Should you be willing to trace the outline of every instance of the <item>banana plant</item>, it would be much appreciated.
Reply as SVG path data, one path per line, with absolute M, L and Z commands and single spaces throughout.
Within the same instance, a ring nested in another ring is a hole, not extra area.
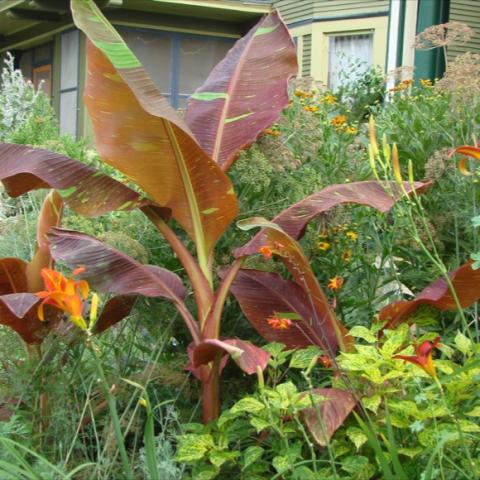
M 88 37 L 87 49 L 88 75 L 85 91 L 85 99 L 95 134 L 96 146 L 103 161 L 116 169 L 137 186 L 135 190 L 67 157 L 31 147 L 0 144 L 0 178 L 9 194 L 16 196 L 36 188 L 54 187 L 69 207 L 81 214 L 95 216 L 114 210 L 140 209 L 152 222 L 174 251 L 189 279 L 196 303 L 196 311 L 190 311 L 185 304 L 185 286 L 178 276 L 159 266 L 142 264 L 98 240 L 81 232 L 52 228 L 48 237 L 51 256 L 74 268 L 85 266 L 84 277 L 94 289 L 120 296 L 135 295 L 166 298 L 176 306 L 193 339 L 188 349 L 190 361 L 189 368 L 202 383 L 203 420 L 207 422 L 219 416 L 219 377 L 229 357 L 247 374 L 259 373 L 268 363 L 269 353 L 245 341 L 221 336 L 221 320 L 224 303 L 236 277 L 240 273 L 233 290 L 246 314 L 250 317 L 238 292 L 243 278 L 253 272 L 241 269 L 244 257 L 264 247 L 278 249 L 285 264 L 291 267 L 296 281 L 284 284 L 285 299 L 277 295 L 277 300 L 289 301 L 290 288 L 293 303 L 281 308 L 295 314 L 310 336 L 314 335 L 332 357 L 338 348 L 348 348 L 350 340 L 347 332 L 330 309 L 295 239 L 301 236 L 308 222 L 335 204 L 349 202 L 364 204 L 386 211 L 400 195 L 392 186 L 371 182 L 330 187 L 293 206 L 274 221 L 272 245 L 264 245 L 271 225 L 258 223 L 264 229 L 236 254 L 237 258 L 218 281 L 214 277 L 214 246 L 237 215 L 237 198 L 226 172 L 240 150 L 255 140 L 259 133 L 276 119 L 287 102 L 287 82 L 297 71 L 295 47 L 286 27 L 277 13 L 268 15 L 234 46 L 188 103 L 185 121 L 170 107 L 133 53 L 91 0 L 71 0 L 74 22 Z M 261 310 L 262 299 L 257 296 L 250 301 L 249 310 L 263 312 L 256 321 L 265 323 L 273 308 Z M 274 280 L 268 290 L 281 290 L 281 282 Z M 303 339 L 292 343 L 301 347 Z M 299 292 L 306 286 L 306 295 Z
M 248 342 L 220 337 L 220 322 L 225 298 L 243 260 L 236 261 L 216 286 L 213 276 L 213 250 L 216 242 L 237 215 L 237 200 L 231 182 L 224 172 L 232 163 L 240 149 L 253 142 L 263 129 L 275 121 L 288 102 L 288 79 L 297 72 L 295 47 L 287 29 L 277 13 L 268 14 L 231 50 L 189 102 L 185 122 L 162 96 L 138 60 L 91 0 L 71 0 L 74 22 L 89 38 L 87 47 L 88 75 L 84 97 L 94 129 L 97 149 L 103 161 L 115 168 L 146 195 L 140 195 L 119 182 L 109 183 L 102 174 L 60 155 L 29 147 L 0 145 L 0 177 L 11 196 L 17 196 L 30 190 L 49 186 L 58 190 L 63 200 L 77 213 L 93 216 L 115 210 L 141 209 L 169 243 L 183 266 L 192 286 L 196 303 L 196 312 L 189 311 L 184 302 L 185 288 L 177 275 L 158 266 L 143 265 L 96 239 L 78 232 L 54 229 L 49 237 L 51 256 L 75 268 L 83 264 L 86 270 L 83 276 L 93 288 L 121 296 L 140 295 L 166 298 L 174 303 L 188 327 L 193 341 L 189 348 L 190 369 L 202 382 L 203 417 L 206 422 L 219 415 L 219 375 L 229 356 L 248 374 L 254 374 L 266 366 L 270 355 Z M 193 242 L 194 252 L 186 246 L 190 243 L 169 224 L 171 217 Z M 207 123 L 211 126 L 208 132 L 201 129 Z M 259 65 L 264 74 L 258 77 Z

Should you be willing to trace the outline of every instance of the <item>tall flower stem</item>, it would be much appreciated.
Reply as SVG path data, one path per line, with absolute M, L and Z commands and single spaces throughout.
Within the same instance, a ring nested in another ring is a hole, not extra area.
M 96 367 L 103 392 L 108 404 L 112 421 L 117 444 L 125 474 L 127 480 L 133 480 L 133 471 L 130 464 L 125 446 L 124 436 L 121 430 L 120 421 L 116 405 L 116 401 L 110 390 L 101 362 L 94 344 L 90 338 L 88 342 L 89 350 Z

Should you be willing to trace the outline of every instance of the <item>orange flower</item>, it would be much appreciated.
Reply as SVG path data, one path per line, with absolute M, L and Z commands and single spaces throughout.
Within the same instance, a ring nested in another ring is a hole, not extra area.
M 263 245 L 265 246 L 261 246 L 258 251 L 262 254 L 265 260 L 268 260 L 272 258 L 273 252 L 271 248 L 267 245 Z
M 436 372 L 435 367 L 433 363 L 432 357 L 432 353 L 434 349 L 440 347 L 440 337 L 436 337 L 433 342 L 425 341 L 415 348 L 415 355 L 413 356 L 396 355 L 392 358 L 401 359 L 408 362 L 412 363 L 423 369 L 430 376 L 435 379 L 436 377 Z
M 343 286 L 344 280 L 339 276 L 335 276 L 329 280 L 328 287 L 328 289 L 333 290 L 338 290 Z
M 274 315 L 273 315 L 267 319 L 267 323 L 274 329 L 282 330 L 289 329 L 292 323 L 293 322 L 289 319 L 285 318 L 281 318 Z
M 352 257 L 352 253 L 351 250 L 344 250 L 342 253 L 341 257 L 344 262 L 348 262 L 350 261 Z
M 263 131 L 264 136 L 265 135 L 269 135 L 272 136 L 277 137 L 281 135 L 281 132 L 275 129 L 269 128 L 268 128 Z
M 432 81 L 429 79 L 420 79 L 420 84 L 424 87 L 431 87 L 432 85 Z
M 336 127 L 340 127 L 346 123 L 347 121 L 347 119 L 345 115 L 338 115 L 332 119 L 330 123 L 334 126 Z
M 44 321 L 44 305 L 48 304 L 57 307 L 70 315 L 71 321 L 82 329 L 86 329 L 87 327 L 82 315 L 83 305 L 83 301 L 88 297 L 89 289 L 88 283 L 84 280 L 76 281 L 71 278 L 67 278 L 61 273 L 51 269 L 43 268 L 41 273 L 45 286 L 46 290 L 38 292 L 35 295 L 43 300 L 38 307 L 38 316 L 40 320 Z M 72 273 L 72 278 L 85 271 L 84 266 L 76 269 Z

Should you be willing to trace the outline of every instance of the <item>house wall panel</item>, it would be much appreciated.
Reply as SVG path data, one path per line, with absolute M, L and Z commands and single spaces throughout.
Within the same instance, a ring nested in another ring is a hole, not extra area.
M 473 53 L 480 53 L 480 4 L 478 1 L 466 0 L 451 0 L 449 19 L 451 21 L 456 21 L 468 24 L 475 32 L 474 37 L 466 44 L 457 43 L 449 47 L 448 52 L 448 60 L 451 61 L 456 56 L 469 51 Z
M 313 17 L 314 9 L 314 0 L 278 0 L 274 2 L 274 6 L 279 10 L 284 20 L 287 24 L 301 21 L 305 21 L 309 20 Z
M 358 15 L 377 14 L 381 12 L 388 12 L 389 6 L 389 0 L 316 0 L 314 6 L 314 13 L 315 17 L 338 17 Z
M 312 39 L 312 35 L 308 34 L 303 36 L 303 44 L 302 57 L 301 70 L 302 76 L 310 76 L 311 70 L 311 61 Z

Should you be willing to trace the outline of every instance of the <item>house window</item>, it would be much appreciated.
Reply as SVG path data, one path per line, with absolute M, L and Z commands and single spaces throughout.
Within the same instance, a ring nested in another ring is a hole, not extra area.
M 34 85 L 35 89 L 41 88 L 50 98 L 52 95 L 52 67 L 53 47 L 51 43 L 47 43 L 21 52 L 19 57 L 18 66 L 25 78 L 31 80 Z
M 174 108 L 184 108 L 188 97 L 204 82 L 215 65 L 224 57 L 235 41 L 234 39 L 172 32 L 162 32 L 150 30 L 142 30 L 125 27 L 117 27 L 126 42 L 141 62 L 163 95 L 169 99 L 171 104 Z
M 141 31 L 119 27 L 118 29 L 126 42 L 143 65 L 164 96 L 170 97 L 171 93 L 171 74 L 170 69 L 172 54 L 172 40 L 169 36 L 147 31 Z
M 61 34 L 60 38 L 61 56 L 60 88 L 59 97 L 59 116 L 60 132 L 63 134 L 69 134 L 76 137 L 77 133 L 78 101 L 79 65 L 79 30 L 72 30 Z
M 178 101 L 177 107 L 185 107 L 188 97 L 193 94 L 196 89 L 202 85 L 215 65 L 221 61 L 227 53 L 233 42 L 227 42 L 216 39 L 197 37 L 180 38 L 179 58 Z
M 373 33 L 365 33 L 367 34 L 343 35 L 333 35 L 329 36 L 329 54 L 328 77 L 328 87 L 334 91 L 346 83 L 353 81 L 361 76 L 367 69 L 373 65 Z

